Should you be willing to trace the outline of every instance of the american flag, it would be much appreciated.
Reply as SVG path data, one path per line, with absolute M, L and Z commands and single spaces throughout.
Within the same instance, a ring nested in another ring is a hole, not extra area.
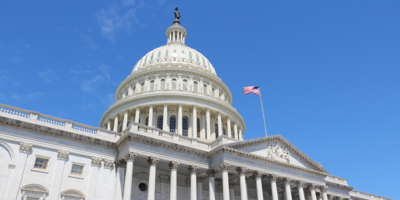
M 259 88 L 259 86 L 250 86 L 242 88 L 244 89 L 245 96 L 246 95 L 252 92 L 257 95 L 261 94 L 260 93 Z

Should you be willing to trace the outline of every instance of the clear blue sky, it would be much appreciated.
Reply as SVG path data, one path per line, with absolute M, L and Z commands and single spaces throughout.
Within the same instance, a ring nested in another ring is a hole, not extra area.
M 166 43 L 165 29 L 172 24 L 174 7 L 179 6 L 182 17 L 181 24 L 188 30 L 187 45 L 203 53 L 213 64 L 220 78 L 228 85 L 233 95 L 233 104 L 242 115 L 246 123 L 245 139 L 264 137 L 262 117 L 258 97 L 252 94 L 247 96 L 243 95 L 242 86 L 261 85 L 268 131 L 270 135 L 280 134 L 316 161 L 321 163 L 331 174 L 347 178 L 349 184 L 357 190 L 393 198 L 400 197 L 400 175 L 399 170 L 400 134 L 400 1 L 205 1 L 129 1 L 97 1 L 0 1 L 0 102 L 6 104 L 98 127 L 103 112 L 114 102 L 114 93 L 119 84 L 129 75 L 135 63 L 149 51 Z

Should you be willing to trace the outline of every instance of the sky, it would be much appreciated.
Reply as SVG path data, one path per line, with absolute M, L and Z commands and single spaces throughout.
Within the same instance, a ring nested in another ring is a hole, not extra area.
M 251 139 L 265 136 L 259 97 L 253 94 L 245 96 L 242 87 L 260 84 L 262 94 L 268 135 L 281 135 L 335 176 L 347 178 L 347 183 L 356 190 L 391 198 L 400 198 L 400 174 L 398 168 L 400 164 L 400 67 L 400 1 L 341 0 L 331 1 L 237 1 L 233 0 L 205 1 L 172 1 L 168 0 L 150 1 L 131 0 L 91 1 L 0 1 L 0 103 L 98 127 L 102 115 L 115 100 L 115 92 L 119 84 L 127 77 L 138 60 L 153 49 L 166 44 L 165 30 L 171 25 L 174 18 L 173 9 L 178 6 L 181 14 L 181 24 L 188 32 L 186 44 L 200 52 L 210 60 L 218 75 L 231 90 L 233 97 L 233 105 L 243 117 L 246 124 L 245 139 Z

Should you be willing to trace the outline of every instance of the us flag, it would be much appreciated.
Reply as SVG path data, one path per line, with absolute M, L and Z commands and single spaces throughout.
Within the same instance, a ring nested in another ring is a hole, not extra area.
M 246 95 L 250 93 L 253 93 L 257 95 L 261 94 L 260 93 L 259 88 L 259 86 L 249 86 L 247 87 L 242 88 L 244 89 L 245 96 Z

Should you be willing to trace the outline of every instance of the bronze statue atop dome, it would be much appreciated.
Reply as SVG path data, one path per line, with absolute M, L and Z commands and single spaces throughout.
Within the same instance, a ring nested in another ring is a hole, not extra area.
M 179 20 L 181 16 L 178 10 L 178 7 L 176 7 L 174 12 L 175 18 L 175 20 Z

